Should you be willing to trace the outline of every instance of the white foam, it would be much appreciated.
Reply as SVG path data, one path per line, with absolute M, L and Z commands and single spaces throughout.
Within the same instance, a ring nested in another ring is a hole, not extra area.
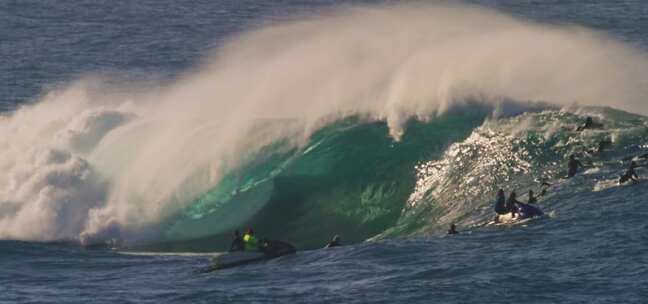
M 492 10 L 462 5 L 425 4 L 347 9 L 286 23 L 269 25 L 232 38 L 199 66 L 176 82 L 149 91 L 126 88 L 97 89 L 96 80 L 83 79 L 48 95 L 34 105 L 25 107 L 0 120 L 0 238 L 42 240 L 83 238 L 92 240 L 113 237 L 116 232 L 126 239 L 136 240 L 155 236 L 156 225 L 185 206 L 197 195 L 217 183 L 225 169 L 236 167 L 244 156 L 281 137 L 290 137 L 297 146 L 320 126 L 345 116 L 358 114 L 365 118 L 386 120 L 395 139 L 404 133 L 403 125 L 409 118 L 432 119 L 449 108 L 472 98 L 497 105 L 504 98 L 524 101 L 546 101 L 566 105 L 577 101 L 583 104 L 613 106 L 648 114 L 647 96 L 648 58 L 645 54 L 605 35 L 575 26 L 548 26 L 519 20 Z M 261 119 L 289 119 L 290 123 L 259 126 Z

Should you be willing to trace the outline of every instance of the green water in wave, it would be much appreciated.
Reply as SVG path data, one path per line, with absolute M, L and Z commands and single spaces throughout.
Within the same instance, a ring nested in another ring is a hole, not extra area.
M 529 189 L 536 189 L 540 179 L 554 180 L 564 174 L 564 164 L 568 154 L 575 153 L 593 168 L 608 164 L 624 166 L 617 160 L 642 148 L 636 145 L 645 142 L 648 132 L 643 117 L 612 109 L 594 108 L 586 111 L 605 124 L 606 129 L 574 132 L 575 127 L 584 120 L 584 116 L 556 110 L 526 113 L 484 122 L 486 109 L 449 113 L 431 122 L 410 121 L 401 142 L 395 142 L 389 137 L 386 125 L 381 122 L 364 123 L 356 119 L 349 119 L 324 128 L 312 136 L 308 145 L 300 149 L 288 149 L 280 143 L 267 147 L 246 165 L 228 176 L 184 211 L 167 232 L 168 240 L 174 240 L 174 248 L 188 248 L 192 250 L 221 250 L 229 243 L 231 230 L 253 226 L 260 236 L 291 241 L 303 249 L 321 247 L 333 234 L 340 234 L 346 243 L 358 242 L 374 237 L 399 237 L 443 232 L 449 222 L 456 222 L 463 226 L 471 226 L 488 220 L 492 214 L 490 201 L 496 189 L 516 190 L 523 195 Z M 605 155 L 592 158 L 583 154 L 584 150 L 594 148 L 600 139 L 614 139 L 614 144 Z
M 227 175 L 220 183 L 185 210 L 183 214 L 167 231 L 167 239 L 172 240 L 203 238 L 197 242 L 225 245 L 232 229 L 254 226 L 260 236 L 282 239 L 293 242 L 302 247 L 319 247 L 335 234 L 340 234 L 346 242 L 358 242 L 379 234 L 396 223 L 416 182 L 415 165 L 422 161 L 439 158 L 447 146 L 468 136 L 474 128 L 484 121 L 486 111 L 480 107 L 447 114 L 431 122 L 410 121 L 406 126 L 406 132 L 398 143 L 392 139 L 384 122 L 365 123 L 357 119 L 348 119 L 329 126 L 317 132 L 312 136 L 308 145 L 301 149 L 281 149 L 281 142 L 257 154 L 255 159 L 245 166 Z

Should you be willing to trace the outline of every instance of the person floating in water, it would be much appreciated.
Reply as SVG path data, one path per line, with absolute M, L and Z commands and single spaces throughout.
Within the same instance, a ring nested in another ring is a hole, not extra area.
M 512 213 L 512 217 L 515 217 L 517 213 L 518 210 L 517 205 L 521 203 L 522 202 L 517 201 L 516 196 L 516 192 L 514 191 L 512 191 L 506 201 L 506 208 L 508 211 L 508 212 Z
M 231 252 L 244 251 L 245 247 L 245 242 L 241 236 L 239 230 L 235 230 L 234 233 L 234 237 L 235 237 L 231 244 L 229 251 Z
M 621 184 L 627 182 L 628 180 L 637 181 L 638 177 L 638 176 L 634 170 L 637 166 L 636 162 L 632 161 L 629 167 L 626 171 L 619 179 L 619 184 Z
M 326 248 L 336 247 L 341 245 L 340 238 L 338 235 L 335 235 L 332 239 L 325 247 Z
M 594 122 L 592 117 L 588 116 L 587 116 L 584 124 L 578 127 L 577 127 L 576 131 L 582 131 L 587 129 L 602 128 L 603 126 L 602 124 Z
M 534 195 L 534 192 L 531 190 L 529 190 L 528 195 L 528 204 L 537 204 L 537 199 Z
M 494 210 L 496 214 L 495 218 L 495 222 L 499 221 L 498 220 L 498 216 L 501 215 L 507 214 L 509 211 L 506 205 L 505 198 L 504 190 L 503 189 L 499 189 L 497 193 L 496 199 L 494 205 Z
M 243 241 L 245 242 L 244 250 L 247 251 L 258 251 L 258 243 L 257 239 L 254 235 L 254 232 L 252 228 L 248 228 L 246 233 L 243 237 Z
M 448 235 L 458 234 L 459 233 L 456 229 L 456 226 L 453 222 L 450 226 L 448 231 L 447 232 Z
M 577 172 L 579 165 L 582 169 L 583 165 L 580 161 L 575 158 L 574 154 L 571 154 L 569 157 L 568 166 L 568 170 L 566 178 L 570 178 L 576 175 Z

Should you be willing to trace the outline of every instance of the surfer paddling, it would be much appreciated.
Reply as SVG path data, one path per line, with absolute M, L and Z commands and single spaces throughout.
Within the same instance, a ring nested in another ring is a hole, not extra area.
M 578 171 L 578 167 L 583 167 L 583 164 L 577 159 L 576 159 L 574 153 L 569 156 L 568 166 L 568 170 L 566 178 L 570 178 L 576 175 L 577 171 Z
M 638 167 L 635 161 L 632 161 L 629 166 L 625 173 L 619 178 L 619 184 L 625 183 L 626 182 L 630 180 L 634 181 L 638 181 L 638 176 L 635 171 L 634 169 Z

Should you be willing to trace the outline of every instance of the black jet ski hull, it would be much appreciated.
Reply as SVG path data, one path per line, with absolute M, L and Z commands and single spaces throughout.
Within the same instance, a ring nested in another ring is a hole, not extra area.
M 213 265 L 208 269 L 211 271 L 228 268 L 254 263 L 275 258 L 282 256 L 296 253 L 296 248 L 292 245 L 286 242 L 280 241 L 267 241 L 261 251 L 257 252 L 231 252 L 212 258 Z

